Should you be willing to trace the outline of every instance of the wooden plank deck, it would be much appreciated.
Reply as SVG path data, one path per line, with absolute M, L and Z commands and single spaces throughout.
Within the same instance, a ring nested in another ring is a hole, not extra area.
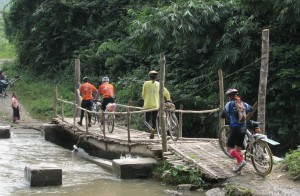
M 235 160 L 227 157 L 218 146 L 218 139 L 202 138 L 179 138 L 179 140 L 175 142 L 168 137 L 167 143 L 169 152 L 163 154 L 163 158 L 173 165 L 181 165 L 189 169 L 200 168 L 205 176 L 210 179 L 224 179 L 238 175 L 232 171 L 235 161 Z M 132 129 L 130 129 L 130 143 L 128 143 L 128 135 L 126 127 L 116 125 L 113 133 L 106 132 L 105 139 L 99 126 L 95 125 L 88 128 L 88 133 L 86 133 L 85 125 L 81 126 L 76 125 L 76 128 L 72 127 L 73 119 L 69 118 L 66 118 L 64 123 L 59 119 L 53 119 L 57 124 L 68 124 L 69 129 L 75 129 L 82 134 L 87 134 L 99 140 L 103 140 L 126 145 L 131 145 L 142 144 L 152 151 L 157 151 L 162 152 L 162 146 L 161 141 L 156 134 L 155 139 L 149 139 L 149 133 Z

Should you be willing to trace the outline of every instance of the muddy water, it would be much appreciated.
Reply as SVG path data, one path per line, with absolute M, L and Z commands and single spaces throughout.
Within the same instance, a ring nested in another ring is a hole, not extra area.
M 122 180 L 117 178 L 108 170 L 85 160 L 68 150 L 49 142 L 45 141 L 41 133 L 35 130 L 24 130 L 11 128 L 12 135 L 10 139 L 0 139 L 0 195 L 67 195 L 85 195 L 89 196 L 98 195 L 111 196 L 128 195 L 132 196 L 139 195 L 147 196 L 162 195 L 174 195 L 169 193 L 174 191 L 174 187 L 167 186 L 148 180 Z M 62 186 L 50 187 L 30 188 L 30 187 L 24 176 L 24 167 L 33 164 L 45 164 L 58 166 L 63 172 L 63 182 Z M 199 193 L 184 193 L 181 195 L 199 195 Z

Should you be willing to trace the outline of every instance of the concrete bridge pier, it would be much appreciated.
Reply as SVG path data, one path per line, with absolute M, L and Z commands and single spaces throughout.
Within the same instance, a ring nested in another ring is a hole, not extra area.
M 2 138 L 6 139 L 11 137 L 10 128 L 10 126 L 0 126 L 0 138 Z
M 150 158 L 138 158 L 136 159 L 117 159 L 113 160 L 112 164 L 114 175 L 115 173 L 118 178 L 125 179 L 131 179 L 144 178 L 148 178 L 151 173 L 152 169 L 157 163 L 156 159 Z
M 62 185 L 62 169 L 59 168 L 55 166 L 48 165 L 31 165 L 25 167 L 24 172 L 25 179 L 29 182 L 31 188 L 32 187 L 52 186 L 57 186 Z

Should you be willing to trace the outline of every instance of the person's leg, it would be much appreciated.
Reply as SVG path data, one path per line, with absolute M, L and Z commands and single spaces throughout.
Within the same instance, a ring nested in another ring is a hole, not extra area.
M 152 112 L 145 112 L 144 115 L 144 123 L 145 125 L 149 130 L 151 133 L 152 128 L 150 124 L 149 124 L 151 113 Z
M 92 103 L 93 105 L 92 100 L 90 100 L 89 102 L 88 100 L 86 107 L 88 111 L 92 111 Z M 91 126 L 91 118 L 92 116 L 90 112 L 88 112 L 88 126 Z
M 82 122 L 84 115 L 84 111 L 82 110 L 81 109 L 80 118 L 79 122 L 76 122 L 81 126 L 82 126 Z M 81 108 L 85 108 L 85 100 L 82 100 L 81 107 Z
M 156 121 L 158 113 L 158 111 L 152 111 L 152 125 L 153 129 L 156 129 Z
M 235 127 L 231 127 L 230 130 L 231 128 L 230 134 L 228 138 L 227 145 L 227 150 L 231 156 L 235 158 L 237 161 L 237 163 L 240 163 L 242 161 L 242 157 L 240 155 L 237 151 L 235 147 L 236 147 L 236 141 L 238 140 L 239 136 L 239 128 Z

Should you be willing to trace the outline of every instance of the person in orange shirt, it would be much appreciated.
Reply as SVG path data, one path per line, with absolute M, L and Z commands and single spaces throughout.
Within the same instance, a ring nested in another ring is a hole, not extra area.
M 16 95 L 17 94 L 13 93 L 11 101 L 11 106 L 13 110 L 13 123 L 18 123 L 20 119 L 19 107 L 19 103 L 16 97 Z
M 97 92 L 97 89 L 93 85 L 89 83 L 89 81 L 88 77 L 84 77 L 83 80 L 84 83 L 79 87 L 79 90 L 82 97 L 82 100 L 81 107 L 86 109 L 90 111 L 92 110 L 93 101 L 93 97 L 92 93 L 95 92 Z M 84 110 L 81 110 L 80 120 L 78 123 L 77 121 L 78 125 L 82 126 L 82 120 L 84 116 Z M 88 112 L 88 126 L 91 127 L 91 113 Z
M 103 98 L 101 109 L 104 111 L 105 111 L 106 107 L 109 103 L 114 103 L 115 96 L 114 93 L 114 87 L 113 85 L 109 83 L 109 78 L 107 77 L 103 77 L 102 80 L 102 84 L 99 86 L 98 91 L 98 92 L 95 99 L 97 100 L 100 94 L 102 94 Z

